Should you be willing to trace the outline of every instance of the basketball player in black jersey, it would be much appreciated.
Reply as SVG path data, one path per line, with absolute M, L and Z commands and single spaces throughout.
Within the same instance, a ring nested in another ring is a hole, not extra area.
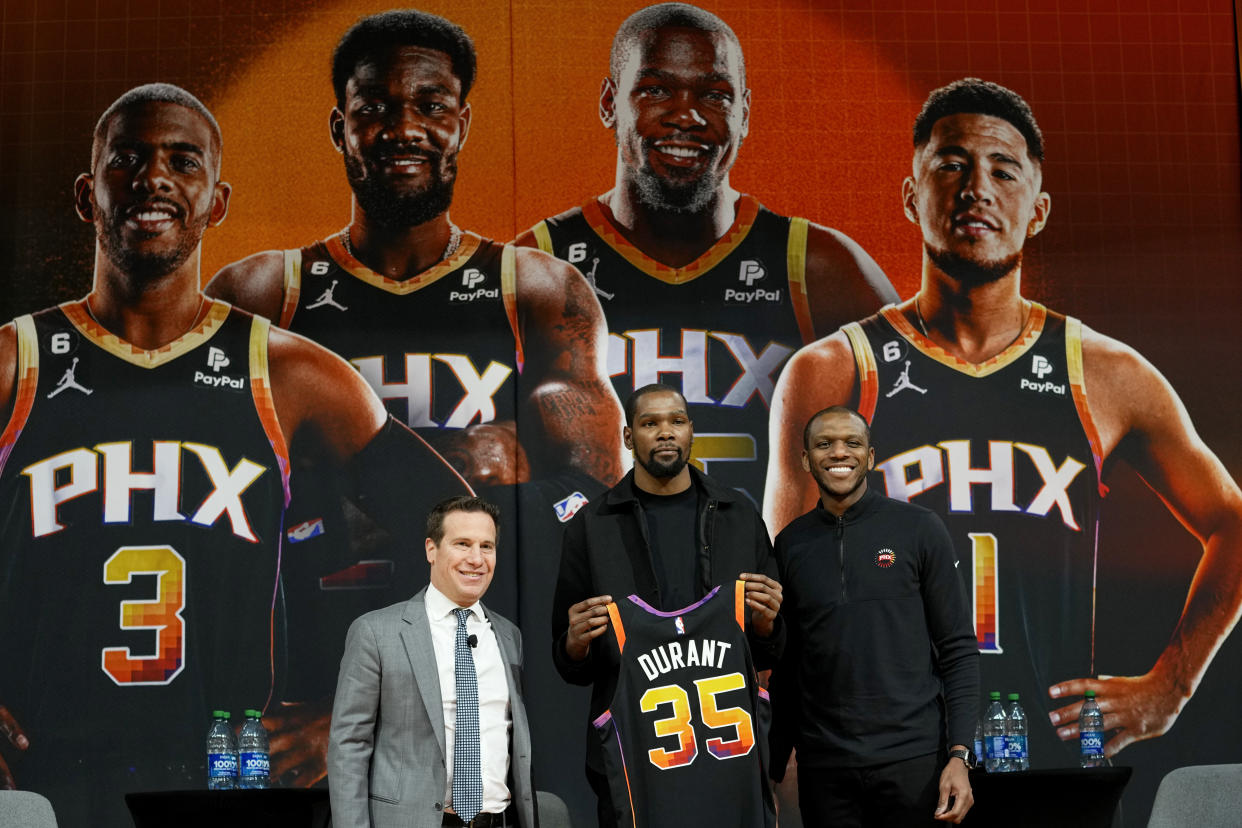
M 460 295 L 475 287 L 466 251 L 495 249 L 494 259 L 500 260 L 500 246 L 457 227 L 448 217 L 459 157 L 473 117 L 467 97 L 475 77 L 474 45 L 464 31 L 446 19 L 408 8 L 363 18 L 340 40 L 332 61 L 336 103 L 329 120 L 331 139 L 343 157 L 353 196 L 351 222 L 327 241 L 319 262 L 338 279 L 301 297 L 289 289 L 284 251 L 264 251 L 225 267 L 211 279 L 207 292 L 315 338 L 350 360 L 384 352 L 389 360 L 446 347 L 472 355 L 478 341 L 496 333 L 507 338 L 506 354 L 473 360 L 482 367 L 502 360 L 520 383 L 515 411 L 494 420 L 487 414 L 469 429 L 451 425 L 449 411 L 432 409 L 461 395 L 452 371 L 438 364 L 422 399 L 411 399 L 409 407 L 425 407 L 439 422 L 409 418 L 410 427 L 440 427 L 438 446 L 474 485 L 510 484 L 564 472 L 578 472 L 609 486 L 621 476 L 620 404 L 603 375 L 604 326 L 598 302 L 577 270 L 539 251 L 518 250 L 513 265 L 514 285 L 496 322 L 477 318 L 464 323 L 443 316 L 468 299 L 448 293 L 432 305 L 431 283 L 451 274 Z M 309 326 L 311 305 L 335 303 L 345 287 L 379 307 L 403 305 L 404 323 L 374 318 L 382 311 L 334 323 L 337 330 Z M 380 372 L 400 376 L 403 367 L 389 365 Z M 525 365 L 515 365 L 514 350 L 521 352 Z M 513 395 L 512 383 L 494 396 Z M 469 300 L 471 310 L 487 297 Z
M 885 275 L 863 249 L 838 231 L 774 214 L 731 187 L 728 177 L 750 125 L 750 96 L 741 46 L 733 30 L 716 15 L 687 4 L 667 3 L 644 8 L 626 19 L 615 35 L 599 102 L 600 121 L 615 135 L 617 154 L 614 188 L 583 205 L 542 222 L 519 237 L 518 244 L 540 247 L 580 267 L 600 295 L 611 335 L 609 365 L 620 397 L 651 382 L 671 382 L 685 394 L 700 434 L 696 460 L 724 484 L 743 490 L 758 504 L 766 465 L 766 431 L 771 387 L 787 356 L 800 346 L 897 298 Z
M 146 767 L 147 760 L 198 756 L 202 727 L 219 686 L 240 682 L 256 694 L 271 691 L 275 667 L 271 629 L 290 457 L 315 456 L 321 462 L 350 467 L 378 520 L 399 530 L 397 515 L 420 485 L 466 492 L 464 481 L 421 439 L 389 418 L 382 403 L 350 365 L 318 345 L 203 295 L 199 280 L 201 237 L 226 216 L 231 187 L 220 180 L 221 136 L 214 118 L 197 98 L 175 86 L 155 83 L 128 91 L 103 114 L 95 130 L 90 171 L 75 181 L 75 209 L 96 230 L 93 288 L 86 297 L 0 327 L 0 405 L 7 423 L 0 450 L 0 482 L 13 506 L 0 521 L 1 653 L 27 653 L 32 662 L 4 660 L 0 730 L 22 758 L 14 773 L 0 758 L 0 787 L 58 785 L 73 792 L 56 809 L 73 824 L 128 824 L 117 779 L 163 787 L 187 784 L 168 766 Z M 163 606 L 176 635 L 159 630 L 156 656 L 105 647 L 101 672 L 99 644 L 140 643 L 127 629 L 155 630 L 150 601 L 125 602 L 101 555 L 136 550 L 144 561 L 152 548 L 184 566 L 169 589 L 185 603 Z M 400 503 L 371 500 L 370 483 L 378 478 L 404 492 Z M 262 618 L 233 616 L 255 591 L 263 591 Z M 82 647 L 93 648 L 94 658 L 63 664 Z M 178 548 L 145 546 L 156 532 Z M 152 659 L 167 663 L 165 673 L 149 676 Z M 50 557 L 64 558 L 57 572 L 45 572 Z M 194 584 L 215 583 L 210 596 Z M 203 489 L 203 468 L 215 489 Z
M 798 466 L 802 425 L 813 412 L 837 402 L 859 406 L 884 425 L 894 453 L 883 481 L 913 503 L 934 504 L 949 525 L 963 563 L 1000 559 L 999 601 L 1020 597 L 1018 613 L 975 617 L 985 688 L 990 671 L 1006 664 L 1032 640 L 1026 671 L 1043 681 L 1022 699 L 1031 713 L 1031 744 L 1044 737 L 1055 751 L 1057 738 L 1077 744 L 1080 697 L 1087 689 L 1098 694 L 1111 756 L 1135 741 L 1161 736 L 1174 724 L 1242 610 L 1242 492 L 1213 452 L 1200 440 L 1178 395 L 1164 377 L 1134 349 L 1022 297 L 1022 246 L 1046 225 L 1051 199 L 1042 189 L 1043 139 L 1026 102 L 1007 88 L 968 78 L 932 92 L 915 124 L 913 174 L 902 183 L 905 213 L 923 231 L 922 284 L 914 298 L 806 347 L 792 358 L 774 396 L 766 509 L 767 525 L 778 530 L 815 503 L 815 493 Z M 1091 601 L 1095 519 L 1101 475 L 1120 457 L 1134 467 L 1204 547 L 1180 620 L 1154 666 L 1144 675 L 1092 678 Z M 1012 527 L 1005 537 L 984 525 L 969 541 L 958 532 L 971 519 Z M 1075 652 L 1077 674 L 1056 673 L 1064 651 Z M 1040 595 L 1041 583 L 1065 586 L 1055 598 Z M 1024 567 L 1006 581 L 1006 563 Z M 1052 417 L 1060 426 L 1055 433 L 1043 433 Z M 1074 763 L 1073 748 L 1059 758 Z M 1040 351 L 1050 337 L 1057 347 Z

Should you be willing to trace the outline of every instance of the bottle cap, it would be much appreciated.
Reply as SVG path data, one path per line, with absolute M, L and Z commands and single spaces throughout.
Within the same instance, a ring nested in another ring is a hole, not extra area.
M 1015 692 L 1008 693 L 1008 700 L 1013 701 L 1019 701 L 1019 694 Z
M 213 718 L 229 720 L 231 717 L 230 712 L 225 710 L 213 710 Z
M 251 718 L 261 718 L 262 714 L 260 710 L 254 709 L 246 709 L 244 712 L 246 717 Z
M 989 696 L 990 700 L 1000 701 L 999 700 L 1001 696 L 999 691 L 990 691 Z
M 1084 694 L 1085 698 L 1091 698 L 1091 699 L 1095 698 L 1096 694 L 1094 690 L 1086 690 Z

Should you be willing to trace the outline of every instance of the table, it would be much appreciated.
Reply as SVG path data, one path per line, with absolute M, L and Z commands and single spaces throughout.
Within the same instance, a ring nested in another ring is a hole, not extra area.
M 1071 768 L 987 774 L 981 770 L 972 770 L 969 777 L 976 802 L 961 825 L 977 827 L 1002 826 L 1009 828 L 1110 828 L 1123 791 L 1132 773 L 1130 766 L 1086 769 Z
M 327 788 L 310 788 L 292 789 L 274 788 L 262 790 L 228 790 L 224 791 L 198 790 L 126 793 L 125 800 L 137 828 L 166 828 L 171 825 L 180 828 L 305 828 L 326 828 L 330 823 L 329 794 Z

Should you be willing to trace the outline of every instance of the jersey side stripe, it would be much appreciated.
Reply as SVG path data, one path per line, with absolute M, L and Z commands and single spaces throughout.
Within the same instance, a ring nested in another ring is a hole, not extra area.
M 855 357 L 859 391 L 858 411 L 869 424 L 872 420 L 875 413 L 878 395 L 878 372 L 874 355 L 867 337 L 858 322 L 852 322 L 842 327 L 842 331 L 846 334 Z
M 807 219 L 800 217 L 792 217 L 790 225 L 787 246 L 787 266 L 790 296 L 803 345 L 809 344 L 817 339 L 810 310 L 806 284 L 806 259 L 809 224 Z
M 618 644 L 618 652 L 622 653 L 624 649 L 626 637 L 624 627 L 617 606 L 615 602 L 610 602 L 606 607 Z
M 734 602 L 735 618 L 739 626 L 744 632 L 746 628 L 745 621 L 745 612 L 746 608 L 745 601 L 745 590 L 746 582 L 741 580 L 735 580 L 735 600 Z
M 516 288 L 516 247 L 511 243 L 506 243 L 502 250 L 500 279 L 503 305 L 514 338 L 515 348 L 515 359 L 518 372 L 520 375 L 524 368 L 524 350 L 518 322 Z
M 1082 325 L 1079 319 L 1067 316 L 1065 320 L 1065 332 L 1067 367 L 1073 400 L 1093 455 L 1100 497 L 1106 496 L 1108 489 L 1102 479 L 1102 446 L 1095 423 L 1090 413 L 1085 386 L 1082 353 Z
M 17 362 L 13 412 L 3 433 L 0 437 L 0 471 L 3 469 L 12 450 L 24 427 L 34 403 L 39 367 L 37 333 L 32 315 L 26 314 L 15 319 L 17 346 Z
M 532 232 L 536 240 L 539 249 L 552 255 L 555 255 L 554 246 L 546 221 L 541 221 L 532 228 Z
M 300 249 L 284 250 L 284 296 L 281 311 L 277 323 L 279 327 L 288 329 L 296 311 L 301 290 L 301 280 L 302 258 Z
M 270 322 L 262 317 L 253 317 L 250 338 L 250 373 L 252 393 L 258 415 L 278 462 L 286 508 L 290 500 L 290 465 L 288 451 L 272 399 L 270 375 L 268 361 L 268 340 L 270 332 Z

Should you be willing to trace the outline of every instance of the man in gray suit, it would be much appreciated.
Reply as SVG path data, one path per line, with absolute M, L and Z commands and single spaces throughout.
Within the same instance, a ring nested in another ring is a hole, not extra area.
M 458 496 L 439 503 L 427 518 L 426 556 L 431 566 L 430 584 L 408 601 L 363 615 L 349 629 L 335 697 L 328 752 L 328 773 L 334 825 L 338 828 L 470 826 L 474 828 L 533 828 L 537 825 L 531 770 L 530 734 L 521 694 L 521 640 L 516 626 L 479 603 L 491 581 L 495 563 L 499 508 L 477 497 Z

